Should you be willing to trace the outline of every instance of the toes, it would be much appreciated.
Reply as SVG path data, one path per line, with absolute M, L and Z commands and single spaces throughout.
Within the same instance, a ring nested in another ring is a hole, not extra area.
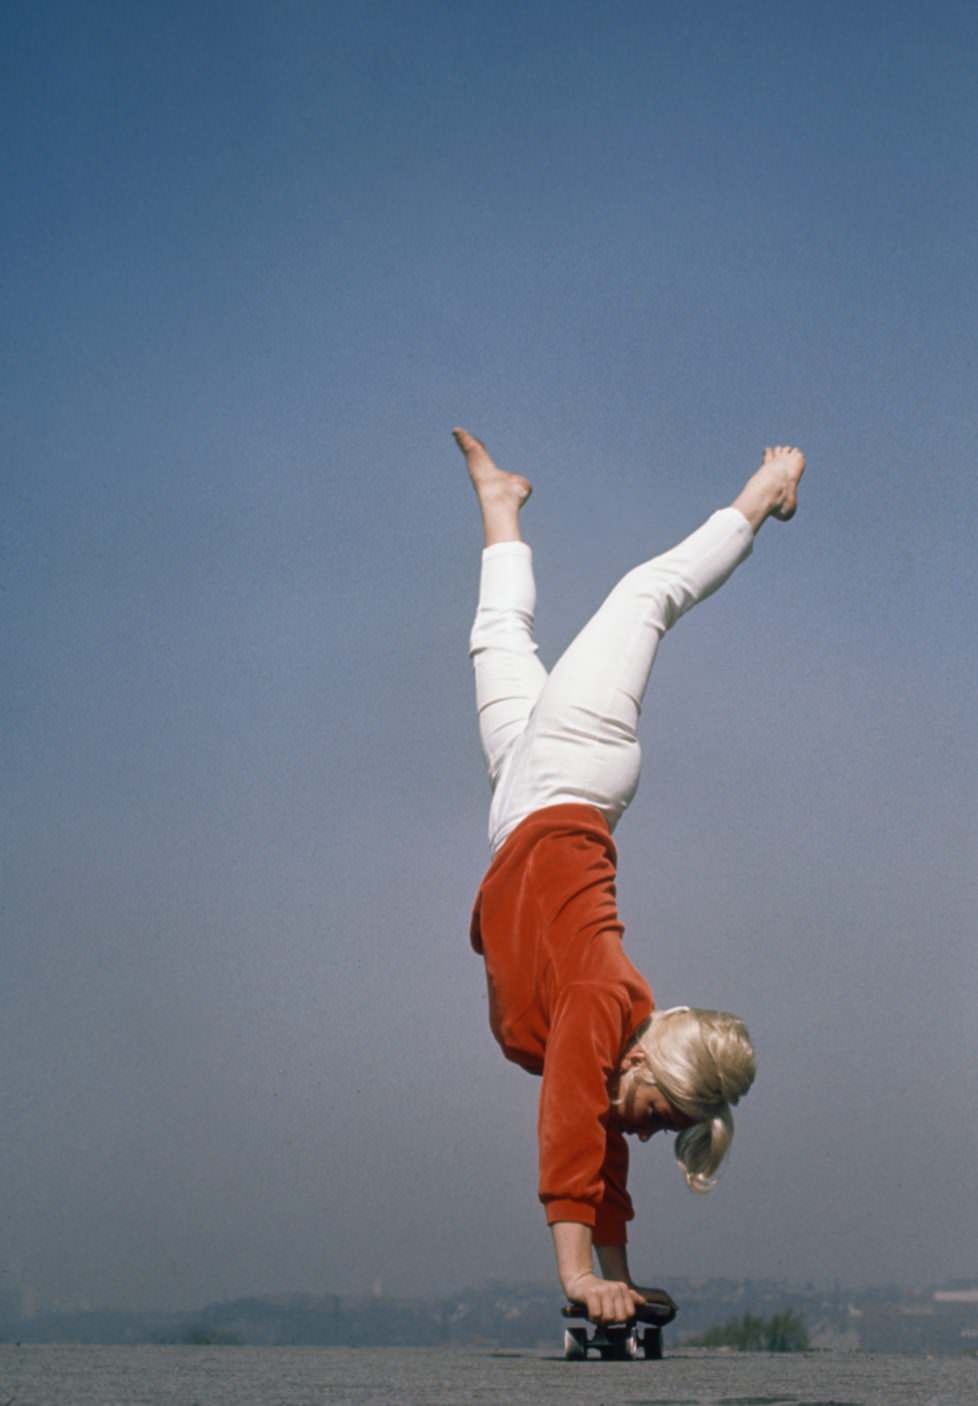
M 485 443 L 462 427 L 455 427 L 451 432 L 460 449 L 467 454 L 480 450 L 484 453 L 488 454 Z

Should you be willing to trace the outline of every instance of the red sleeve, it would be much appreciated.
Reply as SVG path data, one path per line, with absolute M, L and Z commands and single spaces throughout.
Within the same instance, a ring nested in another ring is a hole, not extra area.
M 633 1213 L 624 1182 L 627 1175 L 627 1149 L 620 1133 L 609 1129 L 609 1078 L 615 1072 L 626 1037 L 630 1009 L 624 993 L 612 984 L 574 981 L 563 990 L 554 1013 L 545 1057 L 538 1126 L 540 1157 L 539 1195 L 546 1208 L 548 1222 L 573 1220 L 599 1229 L 601 1244 L 625 1243 L 624 1225 Z
M 624 1135 L 617 1129 L 610 1129 L 607 1136 L 606 1156 L 603 1168 L 604 1197 L 597 1209 L 593 1240 L 596 1245 L 623 1245 L 627 1242 L 626 1223 L 634 1218 L 633 1204 L 627 1189 L 627 1179 L 629 1163 L 629 1149 Z

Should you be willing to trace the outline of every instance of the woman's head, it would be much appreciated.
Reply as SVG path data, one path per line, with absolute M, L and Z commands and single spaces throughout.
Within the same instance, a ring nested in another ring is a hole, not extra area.
M 739 1018 L 727 1012 L 678 1007 L 654 1014 L 637 1037 L 631 1052 L 632 1058 L 622 1080 L 622 1096 L 626 1095 L 625 1083 L 653 1084 L 675 1109 L 693 1122 L 677 1136 L 676 1155 L 690 1189 L 703 1192 L 715 1185 L 715 1175 L 730 1146 L 734 1130 L 731 1109 L 750 1088 L 755 1076 L 754 1052 L 746 1026 Z

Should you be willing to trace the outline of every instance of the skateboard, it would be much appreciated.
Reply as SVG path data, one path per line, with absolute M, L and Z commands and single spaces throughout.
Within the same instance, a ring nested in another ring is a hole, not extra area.
M 569 1301 L 562 1309 L 563 1318 L 581 1319 L 595 1328 L 589 1337 L 587 1326 L 567 1327 L 564 1333 L 564 1357 L 568 1360 L 585 1360 L 590 1352 L 598 1353 L 603 1360 L 635 1360 L 641 1353 L 646 1359 L 659 1360 L 662 1356 L 662 1328 L 674 1319 L 678 1311 L 677 1305 L 664 1290 L 645 1291 L 648 1302 L 637 1306 L 634 1317 L 622 1323 L 598 1324 L 589 1318 L 585 1304 Z

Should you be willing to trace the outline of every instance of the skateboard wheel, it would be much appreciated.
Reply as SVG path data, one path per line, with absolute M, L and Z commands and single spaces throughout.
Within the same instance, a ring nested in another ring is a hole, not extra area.
M 565 1329 L 564 1336 L 564 1356 L 566 1360 L 584 1360 L 587 1355 L 587 1334 L 586 1329 L 578 1328 Z
M 638 1354 L 638 1342 L 635 1330 L 622 1324 L 607 1325 L 602 1335 L 597 1333 L 593 1342 L 599 1349 L 602 1360 L 609 1361 L 625 1361 L 634 1359 Z
M 649 1360 L 662 1360 L 662 1336 L 660 1328 L 648 1327 L 644 1333 L 643 1342 L 644 1357 Z

